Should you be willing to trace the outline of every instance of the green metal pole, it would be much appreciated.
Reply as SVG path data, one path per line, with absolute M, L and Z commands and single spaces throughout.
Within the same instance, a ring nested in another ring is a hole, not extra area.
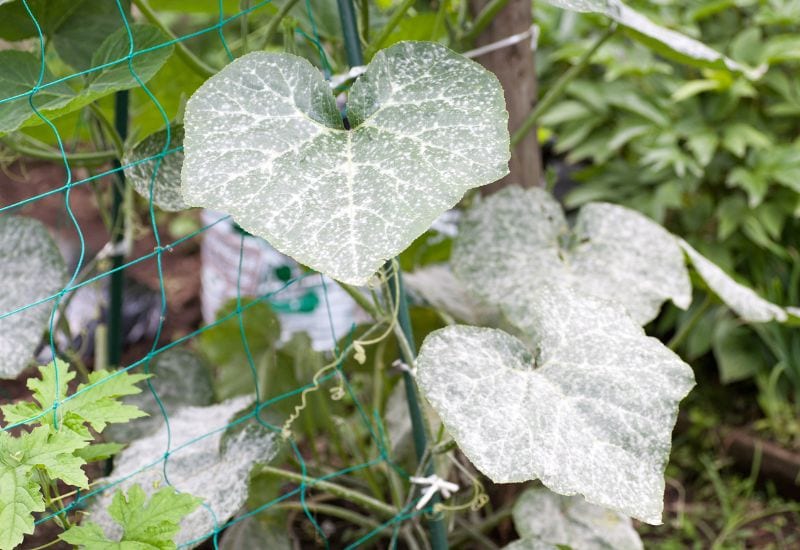
M 364 61 L 356 20 L 355 11 L 352 0 L 337 0 L 338 7 L 343 35 L 345 48 L 348 64 L 352 67 L 363 65 Z
M 387 284 L 392 300 L 397 306 L 398 320 L 411 354 L 416 355 L 412 326 L 410 320 L 406 296 L 399 267 L 396 271 L 392 262 L 387 262 L 384 268 L 387 275 Z M 354 7 L 351 0 L 337 0 L 348 64 L 352 67 L 363 65 L 364 59 L 358 32 Z M 417 460 L 421 461 L 428 446 L 425 425 L 415 381 L 409 372 L 403 374 L 412 427 L 412 432 Z M 448 548 L 446 528 L 442 518 L 435 518 L 427 521 L 433 550 L 444 550 Z M 431 459 L 424 475 L 430 475 L 434 473 L 433 459 Z M 412 364 L 415 357 L 402 357 L 407 364 Z M 434 504 L 439 501 L 439 496 L 435 495 L 431 502 Z
M 111 259 L 114 270 L 111 276 L 109 295 L 108 326 L 108 362 L 110 367 L 116 367 L 120 365 L 122 348 L 122 307 L 125 282 L 124 269 L 119 269 L 125 262 L 125 255 L 116 248 L 124 240 L 124 215 L 122 208 L 124 200 L 126 183 L 124 173 L 121 167 L 121 159 L 115 159 L 113 164 L 117 171 L 117 181 L 113 187 L 113 197 L 111 217 L 112 223 L 111 241 L 116 250 Z M 129 101 L 129 91 L 116 92 L 115 99 L 115 128 L 122 140 L 126 139 L 128 131 Z

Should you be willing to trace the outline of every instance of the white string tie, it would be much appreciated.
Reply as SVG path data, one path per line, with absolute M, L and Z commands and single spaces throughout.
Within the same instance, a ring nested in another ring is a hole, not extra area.
M 415 509 L 420 510 L 426 506 L 436 493 L 440 493 L 444 499 L 450 498 L 451 495 L 460 489 L 458 485 L 443 479 L 433 473 L 432 475 L 425 477 L 411 477 L 410 481 L 415 484 L 423 486 L 427 486 L 424 490 L 422 496 L 416 505 Z
M 392 364 L 392 368 L 393 367 L 403 372 L 409 373 L 412 377 L 416 377 L 416 368 L 412 368 L 407 364 L 400 359 L 396 359 Z

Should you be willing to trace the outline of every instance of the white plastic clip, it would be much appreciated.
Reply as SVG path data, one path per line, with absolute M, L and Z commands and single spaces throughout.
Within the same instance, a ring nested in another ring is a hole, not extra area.
M 456 492 L 460 489 L 457 484 L 447 481 L 434 474 L 426 477 L 411 477 L 410 480 L 413 484 L 428 486 L 424 490 L 422 496 L 416 505 L 417 510 L 424 508 L 437 492 L 441 493 L 442 497 L 446 499 Z
M 396 359 L 392 364 L 392 368 L 393 367 L 403 372 L 409 373 L 412 377 L 416 377 L 416 368 L 412 368 L 407 364 L 400 359 Z

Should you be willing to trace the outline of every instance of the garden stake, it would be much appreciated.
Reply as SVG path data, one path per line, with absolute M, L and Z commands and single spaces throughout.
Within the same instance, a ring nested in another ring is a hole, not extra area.
M 116 158 L 113 163 L 117 176 L 117 182 L 112 187 L 113 191 L 111 240 L 114 253 L 111 258 L 113 271 L 110 280 L 110 288 L 108 318 L 108 366 L 119 367 L 121 359 L 122 337 L 122 307 L 124 287 L 124 271 L 125 253 L 119 249 L 124 239 L 124 216 L 122 210 L 124 199 L 125 177 L 120 158 Z M 128 126 L 128 118 L 129 94 L 127 90 L 115 93 L 115 129 L 123 141 L 127 138 Z
M 407 343 L 408 353 L 415 354 L 413 335 L 399 264 L 396 269 L 391 260 L 383 266 L 388 278 L 386 282 L 392 302 L 397 304 L 398 322 Z M 357 25 L 352 0 L 337 0 L 348 64 L 352 67 L 363 65 L 364 59 L 359 38 Z M 422 411 L 420 405 L 415 381 L 409 372 L 404 372 L 403 376 L 412 427 L 415 450 L 418 461 L 422 459 L 428 444 Z M 446 550 L 448 546 L 445 526 L 441 517 L 435 517 L 429 520 L 428 525 L 433 550 Z M 425 477 L 435 474 L 433 461 L 430 461 L 424 472 Z M 434 506 L 440 499 L 438 493 L 430 500 Z M 408 364 L 413 364 L 414 356 L 402 358 Z M 400 349 L 404 349 L 403 343 L 399 342 Z

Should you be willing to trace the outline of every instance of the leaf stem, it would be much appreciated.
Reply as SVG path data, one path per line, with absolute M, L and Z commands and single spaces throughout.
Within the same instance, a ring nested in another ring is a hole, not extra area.
M 107 119 L 105 115 L 95 102 L 89 105 L 90 110 L 99 124 L 111 140 L 117 154 L 117 158 L 121 161 L 125 149 L 122 137 L 111 122 Z
M 521 142 L 537 123 L 539 119 L 557 100 L 561 99 L 564 90 L 589 64 L 596 51 L 613 35 L 616 29 L 616 24 L 612 24 L 606 30 L 569 70 L 564 73 L 550 88 L 541 100 L 537 102 L 535 106 L 520 126 L 511 137 L 511 144 L 512 148 Z
M 268 45 L 278 28 L 280 23 L 293 7 L 297 4 L 298 0 L 288 0 L 279 10 L 269 21 L 265 28 L 265 35 L 263 39 L 264 46 Z
M 311 511 L 339 518 L 356 525 L 371 529 L 379 527 L 380 523 L 368 517 L 335 505 L 307 502 L 305 504 L 298 502 L 283 502 L 275 505 L 275 508 L 280 509 L 304 511 L 307 509 Z M 380 531 L 381 534 L 391 533 L 391 530 L 387 527 Z
M 500 547 L 496 545 L 493 541 L 486 536 L 462 517 L 456 515 L 455 522 L 460 528 L 482 548 L 490 550 L 499 550 Z
M 478 524 L 473 526 L 474 530 L 481 533 L 486 533 L 505 519 L 511 516 L 512 510 L 512 506 L 507 506 L 490 515 Z M 464 533 L 459 536 L 455 537 L 451 540 L 451 545 L 455 547 L 465 543 L 471 536 L 470 534 Z
M 241 0 L 241 8 L 244 13 L 240 19 L 240 30 L 242 55 L 249 53 L 249 38 L 248 34 L 249 30 L 248 18 L 250 5 L 250 0 Z
M 210 77 L 216 74 L 217 70 L 207 64 L 190 51 L 167 26 L 163 24 L 157 15 L 145 0 L 132 0 L 134 5 L 137 7 L 149 22 L 158 28 L 174 42 L 178 57 L 191 69 L 197 74 L 205 79 Z
M 374 304 L 355 287 L 343 283 L 339 283 L 342 289 L 363 309 L 376 321 L 381 320 L 382 316 Z
M 477 15 L 471 28 L 463 35 L 462 40 L 468 42 L 473 42 L 493 20 L 502 9 L 508 4 L 509 0 L 490 0 Z
M 667 345 L 670 350 L 675 351 L 681 346 L 689 335 L 694 329 L 697 324 L 712 305 L 712 299 L 708 294 L 702 303 L 692 315 L 688 321 L 680 327 L 680 328 L 670 340 Z
M 52 149 L 21 143 L 15 140 L 4 138 L 1 142 L 8 148 L 27 157 L 43 160 L 54 161 L 61 161 L 65 157 L 59 152 Z M 117 156 L 116 151 L 109 150 L 107 151 L 100 151 L 80 153 L 71 153 L 66 155 L 66 159 L 70 164 L 87 166 L 100 165 L 104 164 L 112 160 Z M 28 141 L 34 141 L 31 137 Z
M 258 468 L 257 472 L 282 478 L 297 483 L 304 483 L 315 488 L 329 493 L 382 515 L 389 518 L 396 516 L 399 512 L 399 509 L 371 497 L 332 482 L 306 477 L 297 473 L 267 465 L 263 465 Z
M 360 18 L 362 39 L 364 43 L 368 43 L 369 39 L 369 26 L 370 22 L 369 5 L 369 0 L 360 0 L 359 12 Z
M 387 23 L 380 31 L 377 37 L 366 49 L 366 58 L 369 59 L 379 50 L 380 50 L 383 44 L 392 33 L 410 8 L 415 2 L 415 0 L 403 0 L 403 2 L 394 12 Z

